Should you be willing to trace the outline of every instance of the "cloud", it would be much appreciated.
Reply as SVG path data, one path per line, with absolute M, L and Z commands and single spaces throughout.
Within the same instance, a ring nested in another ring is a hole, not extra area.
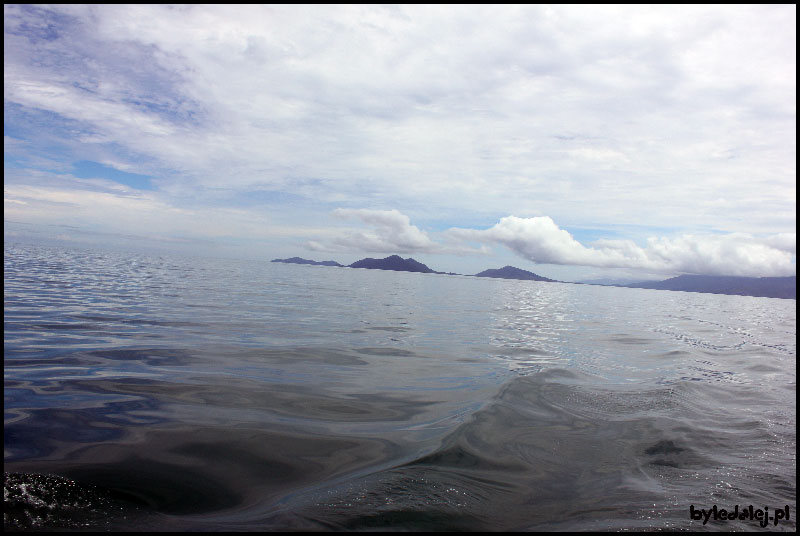
M 779 234 L 768 237 L 764 241 L 765 244 L 773 248 L 796 255 L 796 233 L 779 233 Z
M 447 233 L 457 239 L 504 245 L 523 258 L 537 263 L 612 268 L 629 268 L 666 273 L 685 273 L 714 275 L 763 276 L 783 276 L 797 274 L 794 256 L 796 234 L 788 233 L 761 239 L 742 233 L 722 235 L 685 235 L 673 238 L 655 237 L 647 239 L 647 245 L 642 247 L 629 240 L 597 240 L 587 247 L 574 239 L 570 233 L 562 229 L 547 216 L 527 218 L 508 216 L 489 229 L 481 230 L 453 228 Z
M 324 243 L 314 240 L 307 242 L 307 246 L 310 250 L 335 252 L 412 253 L 461 254 L 487 254 L 490 250 L 484 246 L 476 248 L 433 241 L 426 232 L 411 224 L 409 217 L 396 209 L 386 210 L 362 209 L 346 209 L 338 208 L 331 213 L 338 218 L 359 220 L 372 229 L 366 231 L 351 229 L 332 231 L 332 235 L 328 242 Z M 445 241 L 450 237 L 444 236 Z
M 326 246 L 316 241 L 309 242 L 309 247 L 316 250 L 339 251 L 357 251 L 387 253 L 414 253 L 431 252 L 441 249 L 440 245 L 432 241 L 426 233 L 410 223 L 410 218 L 397 210 L 345 209 L 340 208 L 333 211 L 334 215 L 340 218 L 355 218 L 374 228 L 372 231 L 360 231 L 350 230 L 342 232 L 331 240 L 332 244 Z
M 796 272 L 794 253 L 796 235 L 789 233 L 763 238 L 741 233 L 721 235 L 684 235 L 670 238 L 662 237 L 648 238 L 644 248 L 631 240 L 599 239 L 587 246 L 579 242 L 547 216 L 525 218 L 506 216 L 487 230 L 452 228 L 441 235 L 441 241 L 434 241 L 426 232 L 411 224 L 409 217 L 397 210 L 337 209 L 332 213 L 339 218 L 359 220 L 371 228 L 367 231 L 350 229 L 332 232 L 328 242 L 312 241 L 306 244 L 310 249 L 320 251 L 396 253 L 461 253 L 481 254 L 489 252 L 486 243 L 503 245 L 521 257 L 535 263 L 606 268 L 624 268 L 669 274 L 686 273 L 711 275 L 774 276 L 792 275 Z M 465 246 L 464 242 L 483 243 L 479 248 Z M 452 241 L 460 241 L 462 245 L 456 245 Z

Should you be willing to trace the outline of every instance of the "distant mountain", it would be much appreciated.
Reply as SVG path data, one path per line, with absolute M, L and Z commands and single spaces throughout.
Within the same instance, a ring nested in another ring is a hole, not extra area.
M 684 275 L 662 281 L 650 281 L 623 284 L 609 280 L 585 281 L 577 284 L 605 284 L 610 286 L 691 292 L 791 299 L 796 299 L 796 276 L 786 277 L 771 277 L 757 278 L 726 276 Z M 365 258 L 353 263 L 348 267 L 410 272 L 442 274 L 411 258 L 404 259 L 397 255 L 392 255 L 383 259 Z M 474 275 L 478 277 L 483 277 L 550 282 L 559 282 L 510 265 L 499 269 L 489 269 Z M 343 267 L 336 261 L 316 261 L 295 257 L 287 259 L 274 259 L 272 262 Z
M 354 268 L 378 269 L 385 270 L 413 272 L 430 273 L 438 273 L 412 258 L 404 259 L 397 255 L 393 255 L 382 259 L 364 258 L 348 266 Z
M 640 288 L 721 294 L 792 299 L 796 299 L 796 276 L 784 277 L 769 277 L 757 278 L 726 276 L 682 275 L 677 277 L 661 281 L 650 281 L 642 283 L 623 285 L 630 288 Z
M 297 257 L 294 257 L 286 259 L 275 259 L 270 262 L 276 262 L 296 264 L 319 265 L 340 267 L 344 266 L 334 261 L 317 261 L 305 259 Z
M 556 282 L 556 281 L 525 270 L 510 266 L 506 266 L 499 269 L 489 269 L 474 275 L 477 277 L 487 277 L 509 279 L 527 280 L 551 282 Z

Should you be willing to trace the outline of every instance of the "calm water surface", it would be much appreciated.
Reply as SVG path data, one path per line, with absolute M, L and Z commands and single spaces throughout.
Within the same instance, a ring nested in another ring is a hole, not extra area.
M 762 530 L 758 520 L 690 520 L 690 509 L 769 507 L 768 515 L 789 506 L 790 518 L 762 529 L 796 531 L 796 301 L 786 300 L 227 260 L 112 253 L 6 244 L 4 252 L 5 376 L 5 529 L 182 530 Z

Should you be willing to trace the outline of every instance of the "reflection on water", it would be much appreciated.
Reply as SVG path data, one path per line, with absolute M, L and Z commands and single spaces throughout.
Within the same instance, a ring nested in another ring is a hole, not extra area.
M 795 504 L 795 302 L 783 300 L 236 261 L 156 257 L 5 245 L 5 411 L 6 529 L 55 528 L 102 530 L 613 530 L 698 528 L 688 515 L 689 504 L 700 508 L 746 506 L 777 508 Z M 754 522 L 737 520 L 711 529 L 754 529 Z M 793 518 L 778 527 L 795 530 Z

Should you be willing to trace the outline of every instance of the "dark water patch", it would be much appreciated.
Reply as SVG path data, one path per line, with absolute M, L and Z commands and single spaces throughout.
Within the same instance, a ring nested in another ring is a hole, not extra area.
M 298 417 L 304 420 L 322 420 L 356 422 L 413 422 L 415 417 L 430 409 L 434 402 L 416 399 L 407 396 L 373 393 L 355 393 L 344 395 L 316 386 L 278 383 L 249 380 L 245 378 L 230 377 L 216 379 L 214 383 L 193 383 L 191 378 L 181 383 L 146 380 L 134 378 L 110 380 L 101 379 L 77 380 L 69 382 L 76 390 L 121 395 L 135 395 L 141 398 L 139 402 L 127 402 L 127 408 L 118 403 L 105 405 L 103 411 L 107 413 L 120 414 L 134 411 L 141 416 L 147 413 L 156 415 L 157 410 L 168 404 L 175 404 L 222 409 L 227 407 L 238 411 L 257 410 L 268 423 L 270 415 Z M 96 411 L 92 418 L 99 419 L 100 415 Z M 195 382 L 205 380 L 201 376 Z
M 140 515 L 141 509 L 137 501 L 125 495 L 75 481 L 61 476 L 19 473 L 4 473 L 4 531 L 13 531 L 110 530 L 119 520 Z
M 132 456 L 128 458 L 100 466 L 87 465 L 76 469 L 66 469 L 65 474 L 82 483 L 110 490 L 117 496 L 126 498 L 132 502 L 145 505 L 150 509 L 157 512 L 172 514 L 208 513 L 233 507 L 242 501 L 234 486 L 226 488 L 222 482 L 209 478 L 206 473 L 176 466 L 143 459 L 137 456 Z
M 454 446 L 444 449 L 438 451 L 413 462 L 410 466 L 430 466 L 450 468 L 456 468 L 460 470 L 483 471 L 489 471 L 504 470 L 511 471 L 521 469 L 521 465 L 505 464 L 497 463 L 483 456 L 467 451 L 462 445 L 454 445 Z
M 676 446 L 674 441 L 663 440 L 650 447 L 645 450 L 645 454 L 649 455 L 666 454 L 677 454 L 684 451 L 685 449 Z
M 86 358 L 82 356 L 66 355 L 59 355 L 59 350 L 52 351 L 50 355 L 45 357 L 40 357 L 42 352 L 37 352 L 37 358 L 27 358 L 20 356 L 21 352 L 15 350 L 16 355 L 14 359 L 8 359 L 5 363 L 5 368 L 20 368 L 29 369 L 39 367 L 52 367 L 56 366 L 67 367 L 79 367 L 87 365 Z
M 128 435 L 130 431 L 127 427 L 150 425 L 165 421 L 165 416 L 156 416 L 151 402 L 139 400 L 119 402 L 98 400 L 91 403 L 97 407 L 78 409 L 27 409 L 18 413 L 22 417 L 6 423 L 4 430 L 4 442 L 7 446 L 6 459 L 20 460 L 52 457 L 63 453 L 64 446 L 116 441 Z M 130 417 L 144 411 L 149 412 L 149 416 Z
M 184 328 L 188 327 L 199 328 L 207 327 L 207 324 L 194 322 L 180 321 L 174 321 L 158 320 L 138 318 L 132 318 L 120 321 L 124 324 L 147 326 L 152 326 L 172 328 Z
M 492 510 L 491 497 L 512 497 L 516 489 L 511 489 L 506 484 L 476 475 L 464 475 L 431 467 L 407 466 L 403 468 L 392 469 L 352 481 L 337 488 L 313 494 L 309 505 L 299 507 L 295 515 L 329 529 L 340 530 L 386 530 L 451 531 L 495 530 L 503 525 L 498 523 L 498 512 Z
M 93 324 L 70 322 L 65 322 L 55 323 L 49 322 L 51 323 L 37 323 L 30 326 L 26 329 L 33 330 L 53 330 L 57 331 L 66 330 L 70 331 L 75 330 L 79 331 L 84 330 L 101 330 L 100 326 Z
M 399 357 L 417 357 L 418 355 L 412 351 L 397 348 L 385 347 L 378 347 L 374 348 L 358 348 L 354 351 L 361 354 L 376 356 Z
M 691 355 L 691 353 L 684 350 L 671 350 L 673 351 L 664 352 L 657 354 L 657 358 L 674 359 L 683 358 L 687 357 Z
M 653 339 L 649 338 L 645 338 L 633 336 L 629 334 L 613 334 L 609 339 L 609 341 L 615 344 L 634 345 L 648 345 L 653 343 Z
M 334 478 L 378 464 L 384 464 L 386 459 L 397 455 L 395 446 L 384 440 L 316 435 L 292 430 L 285 426 L 272 426 L 271 431 L 257 429 L 192 427 L 144 430 L 140 433 L 131 433 L 116 441 L 106 441 L 81 448 L 77 444 L 62 445 L 62 449 L 48 460 L 43 458 L 36 462 L 20 461 L 5 465 L 17 471 L 29 472 L 34 467 L 134 498 L 154 511 L 172 514 L 200 514 L 250 506 L 268 501 L 278 501 L 286 495 L 320 481 Z
M 194 353 L 181 349 L 154 347 L 156 348 L 127 348 L 96 350 L 82 353 L 77 356 L 84 364 L 98 364 L 108 361 L 115 361 L 138 362 L 151 366 L 165 365 L 176 366 L 186 366 L 198 360 Z
M 362 359 L 352 351 L 326 347 L 295 347 L 282 348 L 232 349 L 207 350 L 214 353 L 221 356 L 228 356 L 237 360 L 259 363 L 288 364 L 295 365 L 299 363 L 314 363 L 347 366 L 357 366 L 366 365 L 369 363 Z
M 548 356 L 552 355 L 549 351 L 541 348 L 522 346 L 518 347 L 510 346 L 506 346 L 502 348 L 502 354 L 511 357 L 524 356 L 522 357 L 533 356 Z
M 680 447 L 672 440 L 661 440 L 651 446 L 646 448 L 644 451 L 645 456 L 648 457 L 648 463 L 655 465 L 659 465 L 680 468 L 688 468 L 694 466 L 702 466 L 709 461 L 700 457 L 691 449 L 687 447 Z
M 456 513 L 446 513 L 439 510 L 432 510 L 406 509 L 404 510 L 394 510 L 372 514 L 362 515 L 347 519 L 340 523 L 340 527 L 347 530 L 358 531 L 384 529 L 410 531 L 429 531 L 466 532 L 485 531 L 489 529 L 480 520 L 468 515 Z

